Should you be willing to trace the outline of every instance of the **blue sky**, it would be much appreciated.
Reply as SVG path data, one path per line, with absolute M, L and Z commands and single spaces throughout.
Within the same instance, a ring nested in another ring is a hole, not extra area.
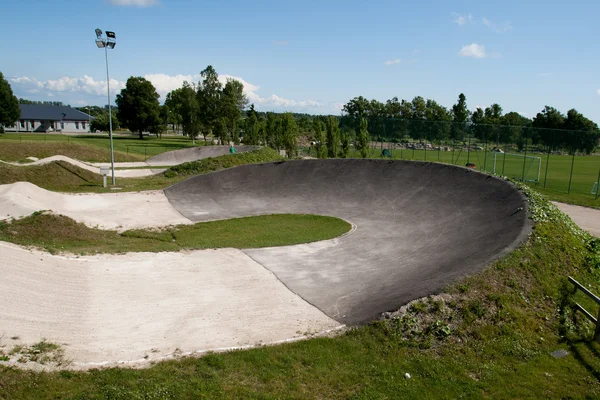
M 155 84 L 163 100 L 167 92 L 178 87 L 184 79 L 197 81 L 199 72 L 210 64 L 222 75 L 243 79 L 249 99 L 261 110 L 291 111 L 339 114 L 340 105 L 359 95 L 384 101 L 394 96 L 409 100 L 418 95 L 436 100 L 449 108 L 464 91 L 470 109 L 497 102 L 507 111 L 516 111 L 532 117 L 547 104 L 564 111 L 574 108 L 600 123 L 600 54 L 598 50 L 600 1 L 546 1 L 528 0 L 495 2 L 469 1 L 373 1 L 369 2 L 328 0 L 314 1 L 273 1 L 83 0 L 20 1 L 3 4 L 0 34 L 7 39 L 0 42 L 1 69 L 18 97 L 40 100 L 59 100 L 73 105 L 106 104 L 106 79 L 103 52 L 94 45 L 94 29 L 113 30 L 117 35 L 117 47 L 109 52 L 111 83 L 117 93 L 129 76 L 145 76 Z

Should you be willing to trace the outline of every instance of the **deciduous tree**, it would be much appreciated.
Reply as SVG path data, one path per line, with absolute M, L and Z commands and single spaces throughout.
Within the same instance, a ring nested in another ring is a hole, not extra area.
M 3 129 L 3 126 L 12 126 L 20 117 L 20 113 L 19 102 L 17 98 L 13 93 L 10 85 L 1 72 L 0 73 L 0 128 Z
M 366 158 L 368 155 L 368 146 L 369 140 L 368 123 L 365 118 L 361 118 L 360 121 L 359 130 L 357 136 L 357 140 L 355 146 L 360 152 L 362 158 Z
M 201 71 L 202 82 L 198 82 L 197 95 L 197 99 L 199 106 L 199 120 L 201 124 L 204 135 L 211 133 L 215 130 L 217 121 L 223 116 L 221 110 L 222 85 L 219 81 L 217 72 L 210 64 L 205 70 Z
M 116 97 L 116 103 L 118 107 L 118 118 L 122 125 L 133 132 L 138 132 L 141 140 L 145 131 L 156 132 L 160 123 L 160 116 L 159 95 L 151 82 L 142 77 L 130 77 L 127 81 L 125 88 Z
M 327 120 L 327 140 L 326 138 L 327 146 L 327 155 L 329 158 L 333 158 L 337 157 L 339 150 L 339 143 L 340 139 L 339 134 L 339 128 L 337 118 L 333 116 L 329 116 Z

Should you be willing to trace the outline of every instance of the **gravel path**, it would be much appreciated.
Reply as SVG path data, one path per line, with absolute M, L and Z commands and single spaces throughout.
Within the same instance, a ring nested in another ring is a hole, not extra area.
M 596 237 L 600 237 L 600 210 L 596 209 L 557 202 L 551 202 L 555 205 L 563 212 L 569 216 L 580 227 Z

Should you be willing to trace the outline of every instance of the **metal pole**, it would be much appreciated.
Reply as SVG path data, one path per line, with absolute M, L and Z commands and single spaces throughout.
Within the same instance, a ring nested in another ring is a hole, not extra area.
M 471 137 L 469 133 L 468 135 L 468 145 L 467 160 L 467 164 L 471 163 L 470 162 L 470 157 L 471 141 Z
M 573 170 L 575 157 L 575 149 L 573 149 L 572 162 L 570 174 L 569 184 L 568 189 L 568 194 L 570 194 L 570 191 L 572 179 Z
M 596 182 L 596 186 L 595 199 L 598 199 L 599 195 L 600 177 L 600 168 L 599 170 L 598 177 Z
M 544 182 L 544 188 L 546 188 L 546 184 L 548 171 L 549 163 L 549 159 L 551 151 L 551 144 L 550 146 L 549 144 L 548 149 L 546 164 Z
M 111 163 L 112 181 L 112 185 L 116 184 L 115 176 L 114 161 L 114 150 L 113 146 L 112 125 L 112 113 L 110 95 L 110 83 L 109 76 L 107 44 L 106 42 L 105 47 L 105 55 L 107 75 L 107 92 L 109 112 L 109 132 Z
M 522 172 L 522 177 L 521 181 L 524 182 L 525 165 L 526 161 L 527 151 L 528 137 L 526 133 L 525 140 L 525 145 L 524 149 L 525 149 L 523 165 Z

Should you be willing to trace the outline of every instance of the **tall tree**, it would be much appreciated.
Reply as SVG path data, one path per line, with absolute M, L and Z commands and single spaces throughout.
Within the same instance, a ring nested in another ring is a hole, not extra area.
M 183 133 L 184 135 L 190 137 L 193 142 L 200 132 L 201 126 L 199 119 L 199 105 L 197 99 L 196 92 L 193 86 L 185 80 L 181 89 L 179 89 L 178 98 L 179 103 L 178 107 Z M 206 134 L 204 137 L 206 143 Z
M 340 139 L 339 134 L 339 128 L 337 118 L 333 116 L 329 116 L 327 120 L 327 155 L 329 158 L 333 158 L 337 157 L 339 149 L 339 143 Z
M 312 123 L 314 134 L 314 138 L 317 158 L 326 158 L 327 156 L 326 140 L 323 133 L 323 124 L 319 117 L 314 118 Z
M 282 144 L 280 132 L 280 126 L 281 126 L 279 117 L 275 113 L 269 112 L 266 119 L 265 124 L 265 139 L 268 146 L 278 151 L 282 148 Z
M 560 147 L 564 141 L 562 132 L 557 130 L 564 128 L 565 116 L 559 111 L 555 107 L 545 106 L 543 110 L 535 116 L 531 124 L 535 128 L 535 132 L 541 142 L 550 149 L 554 149 Z
M 355 146 L 360 152 L 362 158 L 366 158 L 368 154 L 368 146 L 369 140 L 368 123 L 365 118 L 361 118 L 360 121 L 359 131 L 357 136 L 357 140 Z
M 469 112 L 466 101 L 466 96 L 462 93 L 460 93 L 457 103 L 452 106 L 453 121 L 459 123 L 465 123 L 469 116 Z
M 258 119 L 258 115 L 254 108 L 254 104 L 251 104 L 250 108 L 247 112 L 247 117 L 244 122 L 244 136 L 243 138 L 244 144 L 251 145 L 259 145 L 261 140 L 260 135 L 260 124 Z
M 201 71 L 202 82 L 198 82 L 197 97 L 199 108 L 199 120 L 201 124 L 204 136 L 205 135 L 213 132 L 216 126 L 217 121 L 222 117 L 221 107 L 222 85 L 218 79 L 218 74 L 210 64 L 205 70 Z
M 512 111 L 502 116 L 500 123 L 501 125 L 500 141 L 503 143 L 517 143 L 520 150 L 524 144 L 524 132 L 526 128 L 529 137 L 530 136 L 536 143 L 537 141 L 534 135 L 531 135 L 532 132 L 530 126 L 532 121 L 529 119 L 516 112 Z
M 340 151 L 339 156 L 342 158 L 347 158 L 348 154 L 349 154 L 350 144 L 350 136 L 348 132 L 343 132 L 341 133 L 340 142 L 341 146 L 340 147 Z
M 294 118 L 291 113 L 286 113 L 281 116 L 281 123 L 282 143 L 288 157 L 291 158 L 297 155 L 297 140 L 298 128 Z
M 227 121 L 227 126 L 231 140 L 235 143 L 239 143 L 239 136 L 238 129 L 244 110 L 248 103 L 248 101 L 243 91 L 243 84 L 239 81 L 232 79 L 228 79 L 226 84 L 222 92 L 221 101 L 221 114 Z
M 177 131 L 182 123 L 181 110 L 181 96 L 182 88 L 178 88 L 170 92 L 166 95 L 165 104 L 169 110 L 169 119 L 168 123 L 172 124 Z
M 453 121 L 451 133 L 452 138 L 462 140 L 463 137 L 466 130 L 466 123 L 469 117 L 469 112 L 466 101 L 466 96 L 460 92 L 457 103 L 452 106 Z
M 13 93 L 10 85 L 1 72 L 0 73 L 0 129 L 3 129 L 3 126 L 12 126 L 20 117 L 20 113 L 19 102 L 17 98 Z
M 116 103 L 118 107 L 118 118 L 122 125 L 133 132 L 138 132 L 141 140 L 143 138 L 143 131 L 157 132 L 160 122 L 160 116 L 159 95 L 151 82 L 142 77 L 130 77 L 127 81 L 124 89 L 116 97 Z
M 220 142 L 218 143 L 224 144 L 228 137 L 227 122 L 227 120 L 223 117 L 219 118 L 218 118 L 214 124 L 214 128 L 213 133 L 214 137 Z
M 589 155 L 597 145 L 600 132 L 597 124 L 590 120 L 574 109 L 568 111 L 563 127 L 565 130 L 563 138 L 563 145 L 571 151 L 584 151 Z

